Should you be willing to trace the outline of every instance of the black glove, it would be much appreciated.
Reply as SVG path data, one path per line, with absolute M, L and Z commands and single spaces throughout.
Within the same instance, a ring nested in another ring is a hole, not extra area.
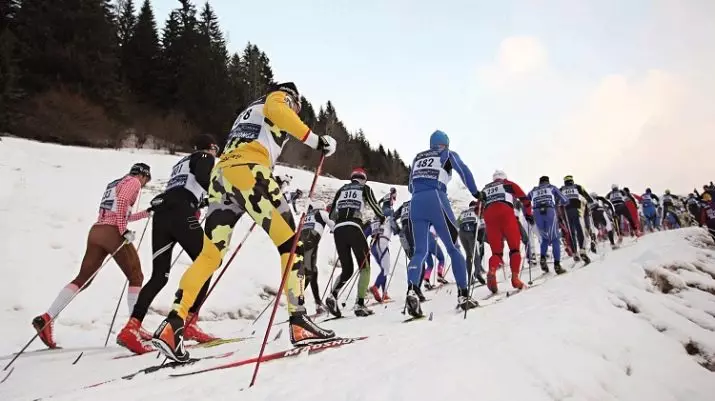
M 525 215 L 525 218 L 527 222 L 531 225 L 533 225 L 535 223 L 534 216 L 532 215 Z
M 208 207 L 209 203 L 208 197 L 204 197 L 200 202 L 198 208 L 201 209 L 207 207 Z
M 480 191 L 476 194 L 472 194 L 476 199 L 482 202 L 485 202 L 486 200 L 486 196 L 485 192 L 481 191 Z
M 381 224 L 385 222 L 386 218 L 387 217 L 383 215 L 379 215 L 381 216 L 378 216 L 378 218 Z
M 153 212 L 154 212 L 162 206 L 164 202 L 164 200 L 161 196 L 157 196 L 150 201 L 150 207 L 146 209 L 148 210 L 146 211 Z

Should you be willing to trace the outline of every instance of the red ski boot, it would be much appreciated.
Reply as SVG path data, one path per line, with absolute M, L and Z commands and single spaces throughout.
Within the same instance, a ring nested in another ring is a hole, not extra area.
M 369 288 L 369 289 L 376 301 L 376 302 L 381 303 L 383 302 L 383 299 L 381 295 L 380 294 L 379 289 L 375 286 L 374 285 Z
M 391 301 L 391 299 L 386 291 L 383 292 L 383 296 L 382 298 L 383 302 Z
M 39 336 L 42 342 L 51 349 L 58 348 L 53 338 L 53 322 L 49 314 L 45 313 L 45 314 L 38 316 L 33 319 L 32 324 Z
M 525 288 L 525 286 L 524 284 L 517 275 L 512 275 L 511 279 L 511 283 L 513 287 L 513 288 L 518 289 L 520 290 Z
M 495 295 L 498 291 L 496 275 L 496 273 L 490 271 L 487 275 L 487 288 Z
M 186 321 L 186 325 L 184 328 L 184 340 L 193 340 L 199 343 L 204 343 L 220 339 L 205 332 L 199 327 L 197 323 L 198 319 L 194 314 L 188 314 Z
M 154 348 L 149 344 L 143 343 L 144 339 L 141 333 L 142 330 L 140 321 L 135 318 L 131 318 L 118 334 L 116 340 L 117 344 L 126 348 L 136 354 L 142 354 L 154 351 Z

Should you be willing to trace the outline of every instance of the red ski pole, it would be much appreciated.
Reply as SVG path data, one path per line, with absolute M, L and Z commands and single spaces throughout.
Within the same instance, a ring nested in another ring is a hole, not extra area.
M 304 224 L 306 216 L 305 210 L 301 215 L 300 221 L 294 236 L 292 246 L 286 266 L 283 272 L 281 281 L 277 293 L 269 320 L 253 373 L 249 387 L 252 387 L 255 383 L 260 365 L 270 333 L 273 323 L 279 302 L 280 295 L 285 285 L 289 271 L 294 259 L 300 233 Z M 312 198 L 316 184 L 322 168 L 325 158 L 324 153 L 321 157 L 315 172 L 309 193 L 308 199 Z

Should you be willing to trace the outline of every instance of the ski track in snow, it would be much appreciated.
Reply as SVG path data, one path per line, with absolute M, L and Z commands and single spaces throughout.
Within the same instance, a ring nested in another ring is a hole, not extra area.
M 492 400 L 713 400 L 715 383 L 715 246 L 703 230 L 692 228 L 648 235 L 617 251 L 604 250 L 587 268 L 578 263 L 572 271 L 496 304 L 469 311 L 466 322 L 454 309 L 456 294 L 453 285 L 428 293 L 431 299 L 422 309 L 434 317 L 401 325 L 405 276 L 404 256 L 400 256 L 390 292 L 397 302 L 375 306 L 375 317 L 335 320 L 324 324 L 342 336 L 370 336 L 365 341 L 314 355 L 264 363 L 255 388 L 247 388 L 254 365 L 174 379 L 170 373 L 195 370 L 257 355 L 269 313 L 252 326 L 251 321 L 269 301 L 265 289 L 276 289 L 279 280 L 278 255 L 265 233 L 254 231 L 203 309 L 201 324 L 209 331 L 225 337 L 254 336 L 252 340 L 203 349 L 191 349 L 192 356 L 216 355 L 239 350 L 229 358 L 202 361 L 179 370 L 168 369 L 87 389 L 82 387 L 125 375 L 162 362 L 153 354 L 115 360 L 111 358 L 129 352 L 113 344 L 114 334 L 107 349 L 101 347 L 125 278 L 111 261 L 89 287 L 62 314 L 55 325 L 55 338 L 64 350 L 30 353 L 16 360 L 15 370 L 0 387 L 0 400 L 30 400 L 49 397 L 53 400 L 274 400 L 288 397 L 292 400 Z M 77 274 L 87 232 L 96 217 L 96 204 L 107 182 L 124 174 L 133 162 L 144 161 L 151 165 L 154 178 L 140 198 L 142 208 L 161 188 L 178 156 L 135 150 L 98 150 L 39 143 L 6 137 L 0 144 L 0 219 L 6 234 L 0 242 L 0 261 L 5 279 L 0 282 L 0 315 L 3 335 L 1 365 L 32 336 L 31 318 L 45 310 L 61 288 Z M 168 311 L 179 280 L 190 260 L 183 254 L 153 306 L 158 311 Z M 327 234 L 319 249 L 320 284 L 326 284 L 334 257 L 333 239 Z M 294 175 L 292 187 L 307 190 L 313 173 L 279 166 L 276 170 Z M 317 196 L 329 202 L 341 181 L 320 177 Z M 151 273 L 150 231 L 139 251 L 146 280 Z M 450 194 L 458 210 L 468 202 L 469 196 L 455 177 Z M 267 346 L 266 354 L 290 347 L 286 332 Z M 124 299 L 113 331 L 120 330 L 128 315 Z M 150 311 L 144 326 L 152 331 L 163 317 Z M 251 222 L 245 218 L 237 227 L 234 244 L 243 236 Z M 388 192 L 390 185 L 371 184 L 379 196 Z M 398 203 L 408 197 L 406 187 L 398 187 Z M 393 263 L 400 244 L 396 236 L 392 243 Z M 489 293 L 481 286 L 473 294 L 480 299 Z M 140 233 L 146 220 L 129 224 Z M 43 349 L 38 339 L 28 351 Z M 271 337 L 288 327 L 274 326 Z M 288 318 L 280 309 L 275 322 Z M 351 316 L 352 298 L 343 313 Z M 499 286 L 502 291 L 511 289 L 506 281 Z M 538 268 L 532 271 L 535 281 L 541 273 Z M 373 261 L 373 279 L 379 269 Z M 310 311 L 313 296 L 307 295 Z M 521 277 L 528 282 L 528 270 Z M 84 355 L 73 365 L 80 352 Z

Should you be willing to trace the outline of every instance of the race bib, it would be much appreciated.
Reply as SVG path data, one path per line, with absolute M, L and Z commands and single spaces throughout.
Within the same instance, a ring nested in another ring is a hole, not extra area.
M 110 182 L 107 186 L 100 202 L 100 209 L 111 211 L 114 211 L 116 202 L 117 195 L 116 186 L 120 183 L 122 179 L 117 179 L 117 180 Z
M 437 180 L 439 178 L 441 167 L 440 157 L 438 155 L 433 157 L 427 157 L 416 160 L 413 166 L 412 173 L 412 178 L 424 178 Z
M 572 199 L 576 199 L 579 197 L 579 193 L 577 189 L 572 187 L 568 187 L 570 188 L 563 188 L 562 192 L 567 198 Z
M 346 189 L 342 191 L 337 202 L 337 209 L 344 209 L 348 208 L 361 210 L 363 206 L 363 191 L 358 189 Z

